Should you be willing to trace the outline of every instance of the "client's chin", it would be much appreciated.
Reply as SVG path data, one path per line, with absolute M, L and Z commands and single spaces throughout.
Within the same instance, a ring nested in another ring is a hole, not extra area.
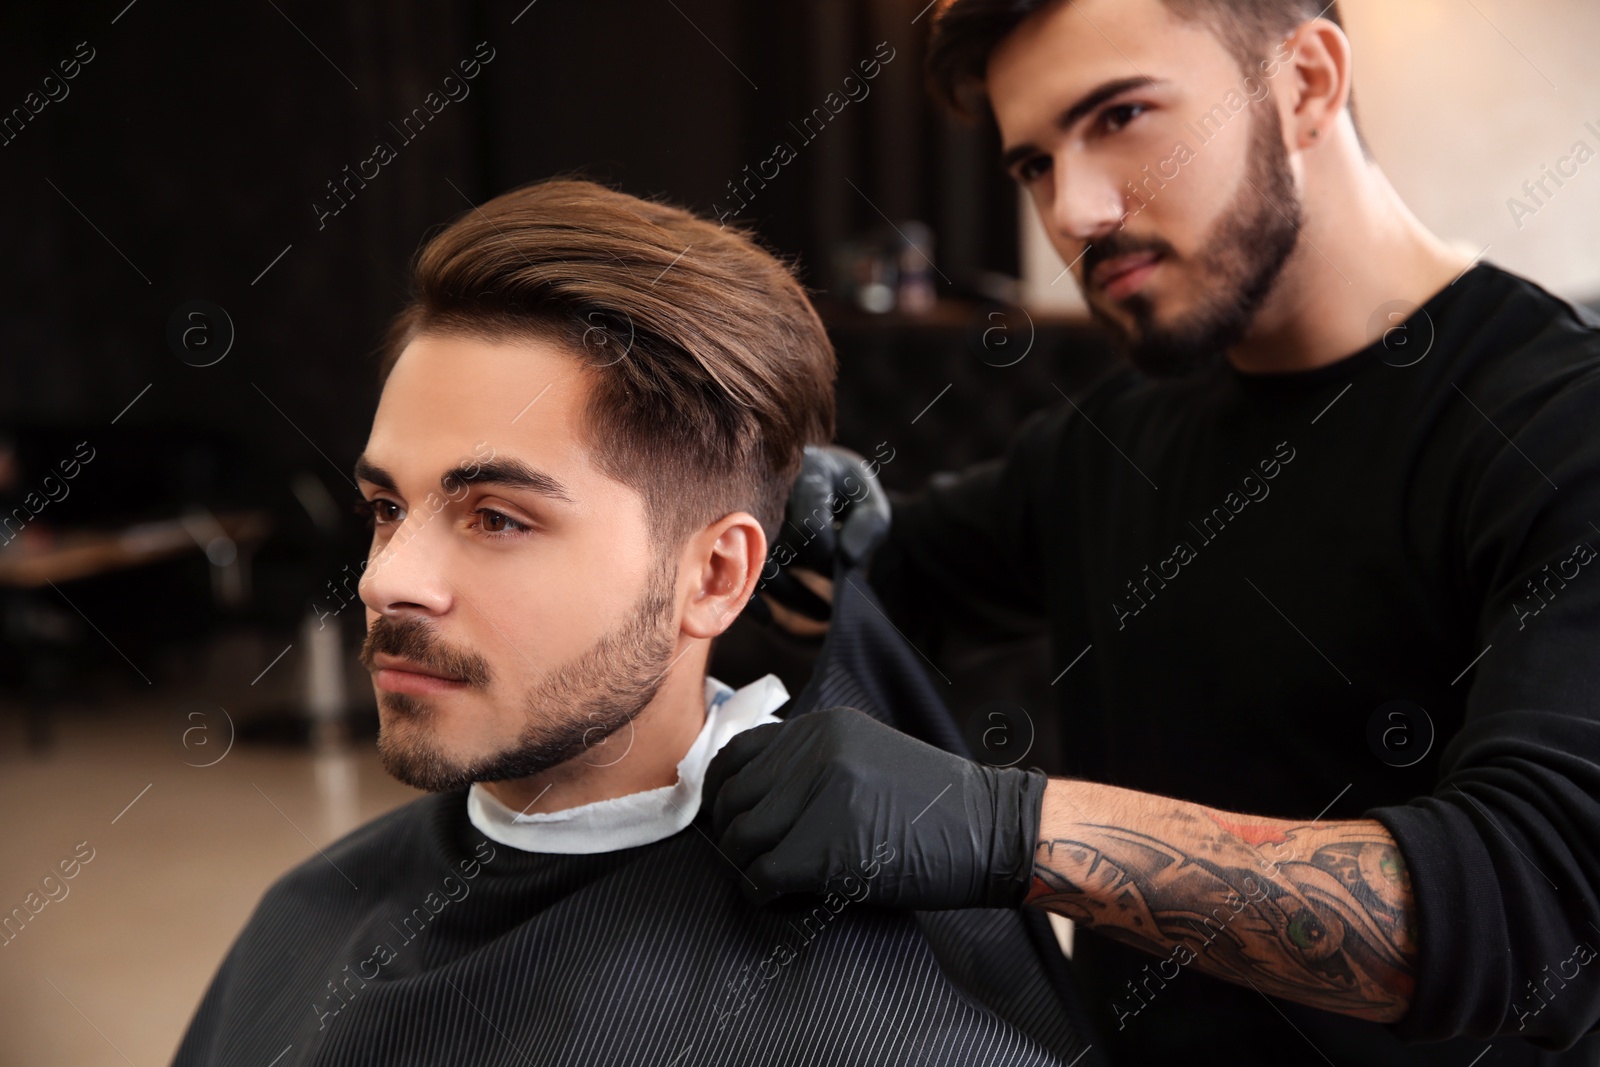
M 592 749 L 603 748 L 613 733 L 627 739 L 634 720 L 644 707 L 639 703 L 590 709 L 583 717 L 545 716 L 525 725 L 519 736 L 493 746 L 480 756 L 455 752 L 441 739 L 449 717 L 437 701 L 423 700 L 392 692 L 378 693 L 380 715 L 378 754 L 385 770 L 402 783 L 429 792 L 446 792 L 465 788 L 474 783 L 529 778 L 575 759 Z
M 430 792 L 445 792 L 466 787 L 481 777 L 476 771 L 476 761 L 464 761 L 446 754 L 437 739 L 434 723 L 438 710 L 427 703 L 401 694 L 385 693 L 379 695 L 380 723 L 378 750 L 383 768 L 393 777 L 407 785 Z

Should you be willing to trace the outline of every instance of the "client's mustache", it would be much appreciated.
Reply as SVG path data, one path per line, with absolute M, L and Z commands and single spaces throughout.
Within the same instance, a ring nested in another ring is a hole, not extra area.
M 475 687 L 487 687 L 491 677 L 489 666 L 481 656 L 448 648 L 437 641 L 427 624 L 418 618 L 410 617 L 396 621 L 386 616 L 378 616 L 371 624 L 361 647 L 359 659 L 370 670 L 375 669 L 374 655 L 382 653 L 412 661 L 425 670 L 445 677 L 458 678 Z

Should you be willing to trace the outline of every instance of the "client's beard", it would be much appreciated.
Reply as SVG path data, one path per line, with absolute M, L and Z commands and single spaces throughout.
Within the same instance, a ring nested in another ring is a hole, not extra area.
M 466 763 L 451 761 L 433 740 L 429 727 L 435 711 L 426 698 L 381 691 L 377 698 L 396 721 L 393 728 L 380 730 L 378 749 L 383 766 L 395 779 L 430 792 L 457 790 L 477 781 L 497 781 L 531 776 L 571 760 L 630 724 L 657 693 L 670 666 L 676 642 L 671 622 L 676 566 L 656 568 L 644 593 L 623 623 L 600 638 L 590 649 L 549 673 L 523 695 L 527 723 L 516 743 L 485 758 Z M 492 677 L 487 661 L 475 653 L 443 647 L 423 620 L 411 616 L 397 621 L 379 615 L 371 625 L 359 656 L 370 668 L 376 652 L 399 656 L 482 689 Z M 598 763 L 614 763 L 622 754 L 606 754 Z
M 1254 317 L 1274 287 L 1298 241 L 1304 213 L 1282 139 L 1281 118 L 1270 104 L 1253 104 L 1250 111 L 1251 134 L 1246 181 L 1224 215 L 1219 219 L 1194 262 L 1193 278 L 1216 280 L 1198 308 L 1181 320 L 1163 326 L 1156 318 L 1154 301 L 1139 292 L 1119 303 L 1136 324 L 1131 330 L 1090 299 L 1091 315 L 1125 340 L 1129 361 L 1139 370 L 1156 377 L 1177 377 L 1215 366 L 1247 334 Z M 1084 278 L 1099 261 L 1149 250 L 1171 255 L 1172 247 L 1164 241 L 1129 239 L 1120 230 L 1093 244 L 1084 257 Z

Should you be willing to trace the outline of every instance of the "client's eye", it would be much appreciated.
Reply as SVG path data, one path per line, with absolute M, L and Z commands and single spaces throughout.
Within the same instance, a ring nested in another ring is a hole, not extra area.
M 354 509 L 357 514 L 363 517 L 369 529 L 379 526 L 386 526 L 400 521 L 403 517 L 402 510 L 398 504 L 385 498 L 375 498 L 370 500 L 362 499 L 355 502 Z
M 525 531 L 527 526 L 493 509 L 480 508 L 473 513 L 479 517 L 477 525 L 487 534 L 494 536 L 506 536 Z

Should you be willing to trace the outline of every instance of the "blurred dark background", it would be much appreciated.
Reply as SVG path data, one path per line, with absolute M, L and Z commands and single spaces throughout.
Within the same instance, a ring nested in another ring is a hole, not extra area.
M 798 157 L 734 216 L 799 264 L 809 286 L 826 290 L 831 250 L 892 220 L 923 219 L 938 232 L 940 270 L 968 286 L 985 271 L 1015 273 L 1015 200 L 995 165 L 991 132 L 940 118 L 920 90 L 919 33 L 894 3 L 698 0 L 644 4 L 613 0 L 453 3 L 422 12 L 379 3 L 265 2 L 224 9 L 197 3 L 136 3 L 112 26 L 107 18 L 128 0 L 103 5 L 28 5 L 8 16 L 0 106 L 17 104 L 83 40 L 95 51 L 59 102 L 50 104 L 0 150 L 6 182 L 7 294 L 0 410 L 8 420 L 105 423 L 152 381 L 125 424 L 219 428 L 251 442 L 252 457 L 281 464 L 317 459 L 311 442 L 342 462 L 362 441 L 375 392 L 369 354 L 401 299 L 407 262 L 425 234 L 481 200 L 519 184 L 572 170 L 708 213 L 733 202 L 728 188 L 787 141 Z M 164 336 L 171 312 L 195 297 L 223 306 L 238 332 L 232 353 L 202 374 L 175 359 Z M 848 104 L 808 145 L 790 124 L 820 105 L 885 40 L 893 53 L 861 102 Z M 396 129 L 482 42 L 493 51 L 461 103 L 451 102 L 409 142 Z M 320 226 L 316 204 L 338 205 L 327 187 L 355 170 L 383 140 L 397 155 Z
M 1016 194 L 998 167 L 994 130 L 945 117 L 922 89 L 925 1 L 489 0 L 410 8 L 367 1 L 264 0 L 225 8 L 190 2 L 13 6 L 0 47 L 0 182 L 7 243 L 0 356 L 0 502 L 29 520 L 0 532 L 0 619 L 6 638 L 0 676 L 40 745 L 64 707 L 188 672 L 220 634 L 263 633 L 266 649 L 296 642 L 309 618 L 336 619 L 347 650 L 362 628 L 352 580 L 366 552 L 348 476 L 376 403 L 374 350 L 403 297 L 408 261 L 426 235 L 475 203 L 527 181 L 573 172 L 741 223 L 794 264 L 821 307 L 841 355 L 839 440 L 865 453 L 893 453 L 881 476 L 891 489 L 912 490 L 934 472 L 997 454 L 1020 419 L 1091 377 L 1110 356 L 1100 335 L 1083 323 L 1032 317 L 1012 306 L 1018 265 Z M 719 649 L 715 669 L 736 685 L 773 668 L 795 687 L 811 650 L 775 643 L 743 623 Z M 8 555 L 66 545 L 84 550 L 75 568 L 5 568 Z M 78 450 L 94 454 L 69 480 L 57 468 Z

